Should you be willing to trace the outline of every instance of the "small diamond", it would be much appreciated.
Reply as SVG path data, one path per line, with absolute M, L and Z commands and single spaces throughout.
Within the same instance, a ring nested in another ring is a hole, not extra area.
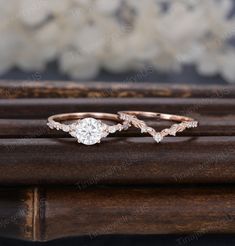
M 117 124 L 116 126 L 118 130 L 118 131 L 122 131 L 123 129 L 123 125 L 121 124 Z
M 152 128 L 151 127 L 147 127 L 147 131 L 148 133 L 152 133 L 156 131 Z
M 149 130 L 148 129 L 146 126 L 141 128 L 141 133 L 145 133 Z
M 71 131 L 70 134 L 72 137 L 77 138 L 77 136 L 76 131 Z
M 55 123 L 55 126 L 54 126 L 56 130 L 60 130 L 60 125 L 61 127 L 60 123 Z
M 186 127 L 189 128 L 193 128 L 197 127 L 198 123 L 197 121 L 189 121 L 191 122 L 186 122 Z
M 101 139 L 103 135 L 103 123 L 99 120 L 97 120 L 93 118 L 86 118 L 79 121 L 76 128 L 76 136 L 79 142 L 84 144 L 87 145 L 92 145 L 100 142 Z
M 68 132 L 69 132 L 70 128 L 68 125 L 63 125 L 62 128 L 63 131 Z
M 108 131 L 111 133 L 115 133 L 117 131 L 116 126 L 109 126 Z
M 157 143 L 161 142 L 161 141 L 163 138 L 161 134 L 159 133 L 155 133 L 157 134 L 153 137 L 154 139 Z
M 170 128 L 169 135 L 176 136 L 176 131 L 171 129 Z
M 123 124 L 123 130 L 127 130 L 130 126 L 130 124 L 128 122 L 124 121 Z
M 178 124 L 174 124 L 174 126 L 173 124 L 169 130 L 169 135 L 171 135 L 175 136 L 178 129 Z
M 54 128 L 52 124 L 51 123 L 47 123 L 48 127 L 51 129 L 53 129 Z

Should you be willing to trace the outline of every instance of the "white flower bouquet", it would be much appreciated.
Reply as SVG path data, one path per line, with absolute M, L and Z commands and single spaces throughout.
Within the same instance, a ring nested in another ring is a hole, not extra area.
M 115 73 L 130 70 L 139 70 L 148 64 L 158 71 L 164 72 L 179 71 L 186 65 L 193 65 L 200 75 L 211 75 L 220 74 L 226 81 L 235 82 L 235 49 L 231 41 L 235 34 L 235 19 L 232 14 L 233 0 L 138 0 L 9 0 L 0 0 L 0 74 L 14 67 L 27 71 L 40 71 L 46 68 L 47 63 L 54 60 L 58 61 L 61 72 L 69 75 L 73 78 L 80 78 L 85 79 L 95 77 L 101 68 Z

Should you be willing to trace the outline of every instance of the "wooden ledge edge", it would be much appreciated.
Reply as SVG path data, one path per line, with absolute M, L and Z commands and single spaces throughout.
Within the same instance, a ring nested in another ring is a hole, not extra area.
M 44 207 L 45 209 L 44 203 L 45 199 L 42 199 L 42 192 L 41 188 L 35 187 L 30 188 L 26 193 L 26 202 L 25 200 L 26 207 L 25 226 L 25 235 L 24 239 L 31 241 L 44 241 L 43 237 L 44 233 L 44 228 L 45 214 Z

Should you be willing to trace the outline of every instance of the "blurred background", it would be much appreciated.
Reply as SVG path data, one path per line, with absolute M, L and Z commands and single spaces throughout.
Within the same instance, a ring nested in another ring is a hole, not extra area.
M 234 0 L 150 0 L 52 0 L 0 0 L 0 79 L 46 80 L 73 80 L 82 81 L 87 80 L 133 82 L 141 82 L 148 81 L 180 83 L 218 83 L 223 84 L 235 82 L 235 49 L 234 45 L 235 27 Z

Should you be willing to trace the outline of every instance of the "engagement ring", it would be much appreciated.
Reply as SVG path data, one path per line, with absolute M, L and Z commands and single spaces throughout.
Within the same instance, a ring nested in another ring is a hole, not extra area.
M 54 115 L 48 118 L 48 122 L 47 125 L 52 129 L 61 130 L 68 133 L 73 137 L 77 139 L 78 143 L 81 143 L 85 145 L 93 145 L 97 143 L 100 143 L 101 139 L 107 137 L 111 133 L 115 133 L 116 131 L 120 131 L 128 129 L 129 123 L 124 120 L 121 120 L 116 114 L 87 112 L 85 113 L 71 113 Z M 103 120 L 111 122 L 111 125 L 105 123 L 101 120 Z M 115 122 L 117 124 L 112 124 Z

